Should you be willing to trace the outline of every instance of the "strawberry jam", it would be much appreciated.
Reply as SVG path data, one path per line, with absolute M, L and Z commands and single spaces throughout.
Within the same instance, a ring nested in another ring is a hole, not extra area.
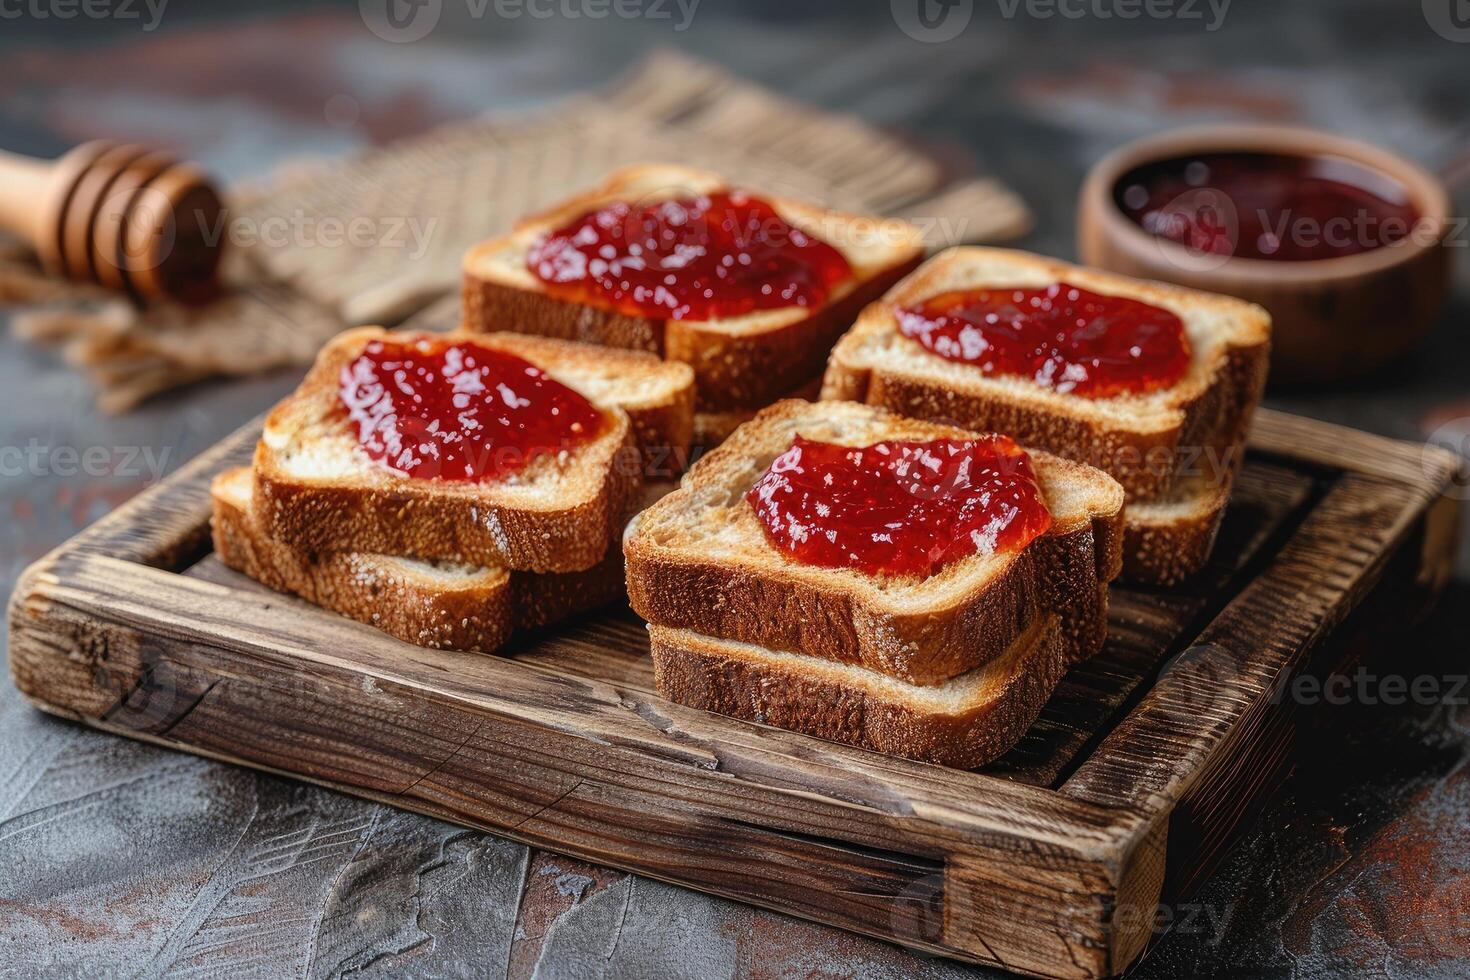
M 573 448 L 602 432 L 605 417 L 589 400 L 517 356 L 471 343 L 422 340 L 413 342 L 373 341 L 340 372 L 339 398 L 366 454 L 387 468 L 413 478 L 468 482 L 500 478 L 521 470 L 538 458 Z
M 1113 190 L 1118 207 L 1145 230 L 1198 251 L 1224 256 L 1279 261 L 1306 261 L 1347 256 L 1389 245 L 1406 237 L 1420 218 L 1404 187 L 1388 176 L 1344 158 L 1329 156 L 1295 156 L 1264 153 L 1211 153 L 1152 162 L 1127 173 Z
M 1028 455 L 1009 436 L 987 435 L 965 440 L 887 441 L 857 449 L 798 437 L 746 494 L 773 546 L 800 562 L 826 567 L 853 568 L 871 574 L 927 576 L 963 557 L 1021 550 L 1052 525 Z
M 641 205 L 619 202 L 594 210 L 555 230 L 532 247 L 527 258 L 528 269 L 556 295 L 578 302 L 610 307 L 625 314 L 666 319 L 700 321 L 733 317 L 759 310 L 796 306 L 822 307 L 834 286 L 851 275 L 851 267 L 838 249 L 788 224 L 768 202 L 733 191 Z
M 1129 298 L 1099 294 L 1065 283 L 1055 283 L 1046 287 L 979 289 L 942 293 L 915 306 L 896 309 L 900 331 L 937 355 L 976 366 L 984 373 L 1025 377 L 1046 388 L 1091 398 L 1104 398 L 1127 393 L 1142 393 L 1174 385 L 1189 367 L 1191 353 L 1182 320 L 1169 311 Z

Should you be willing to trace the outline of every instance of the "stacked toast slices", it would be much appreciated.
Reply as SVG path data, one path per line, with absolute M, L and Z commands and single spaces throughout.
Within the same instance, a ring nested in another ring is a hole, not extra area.
M 575 392 L 577 417 L 595 421 L 570 448 L 540 454 L 510 471 L 475 479 L 419 478 L 372 459 L 347 416 L 344 383 L 371 344 L 419 337 L 364 327 L 330 342 L 298 390 L 269 413 L 251 468 L 224 472 L 213 484 L 215 546 L 222 561 L 265 583 L 424 646 L 492 651 L 517 631 L 554 622 L 622 594 L 648 622 L 656 685 L 662 695 L 687 705 L 923 761 L 971 769 L 993 760 L 1020 739 L 1069 667 L 1097 652 L 1106 640 L 1109 583 L 1117 577 L 1170 585 L 1206 561 L 1241 460 L 1245 433 L 1264 384 L 1270 325 L 1264 310 L 1238 301 L 1114 276 L 1018 252 L 954 248 L 921 265 L 920 233 L 907 224 L 842 214 L 773 195 L 758 198 L 776 226 L 835 248 L 835 286 L 807 300 L 718 320 L 630 314 L 626 279 L 552 288 L 530 269 L 537 250 L 574 242 L 579 269 L 637 269 L 685 296 L 707 287 L 676 250 L 618 251 L 648 232 L 602 224 L 607 214 L 700 214 L 688 201 L 750 201 L 713 173 L 650 164 L 614 172 L 604 184 L 472 249 L 464 261 L 464 332 L 436 337 L 510 354 Z M 1171 326 L 1175 371 L 1139 393 L 1090 397 L 935 354 L 900 329 L 898 309 L 973 291 L 1052 288 L 1064 282 L 1094 294 L 1146 304 Z M 801 547 L 819 533 L 835 545 L 851 509 L 950 515 L 947 484 L 903 455 L 998 445 L 989 432 L 1015 437 L 1005 456 L 964 458 L 966 506 L 980 499 L 983 526 L 947 538 L 947 516 L 900 533 L 893 517 L 862 534 L 951 557 L 937 565 L 806 561 Z M 785 545 L 746 495 L 813 443 L 838 463 L 799 494 L 816 503 Z M 996 542 L 1016 515 L 1043 506 L 1042 519 L 1008 547 Z M 884 483 L 897 452 L 918 482 Z M 717 258 L 765 270 L 761 251 Z M 689 445 L 718 446 L 689 467 Z M 708 208 L 738 226 L 736 204 Z M 676 491 L 648 479 L 684 473 Z
M 251 467 L 225 471 L 211 485 L 215 552 L 225 564 L 276 590 L 292 594 L 421 646 L 488 652 L 500 647 L 515 631 L 544 625 L 613 600 L 625 590 L 619 541 L 627 518 L 668 483 L 657 478 L 672 461 L 686 459 L 693 412 L 693 371 L 647 354 L 512 334 L 422 335 L 363 328 L 342 333 L 325 347 L 300 387 L 269 414 Z M 541 460 L 506 479 L 470 482 L 418 479 L 393 471 L 363 454 L 337 395 L 341 370 L 374 341 L 389 338 L 401 343 L 460 341 L 513 354 L 590 400 L 607 420 L 593 441 Z
M 1248 425 L 1263 392 L 1269 355 L 1270 318 L 1262 308 L 1236 299 L 1114 275 L 1016 251 L 963 246 L 938 254 L 865 311 L 832 351 L 823 385 L 822 398 L 856 400 L 918 418 L 947 421 L 968 428 L 1006 432 L 1025 444 L 1103 468 L 1120 482 L 1129 496 L 1124 535 L 1124 579 L 1149 584 L 1172 586 L 1198 570 L 1208 557 L 1242 459 Z M 1184 323 L 1191 360 L 1178 382 L 1160 390 L 1095 399 L 1051 390 L 1023 377 L 985 374 L 975 366 L 937 356 L 901 332 L 896 310 L 941 294 L 976 288 L 999 289 L 1045 286 L 1062 281 L 1097 293 L 1137 300 L 1173 313 Z
M 848 262 L 852 273 L 833 287 L 824 304 L 816 308 L 795 305 L 716 320 L 667 319 L 630 314 L 607 304 L 569 300 L 554 294 L 528 269 L 528 256 L 538 240 L 555 228 L 606 205 L 618 203 L 643 205 L 729 190 L 727 182 L 716 174 L 680 166 L 660 164 L 629 167 L 612 173 L 602 185 L 521 222 L 507 235 L 484 242 L 468 251 L 463 264 L 463 323 L 468 330 L 509 330 L 651 352 L 691 365 L 697 380 L 696 433 L 699 445 L 713 445 L 761 408 L 777 400 L 816 390 L 830 349 L 862 309 L 918 265 L 923 256 L 922 231 L 907 222 L 840 213 L 782 196 L 753 190 L 791 226 L 836 248 Z
M 693 466 L 677 490 L 643 512 L 630 525 L 624 541 L 630 601 L 648 622 L 659 692 L 682 703 L 897 755 L 963 768 L 983 765 L 1011 746 L 1029 726 L 1068 666 L 1097 652 L 1106 634 L 1107 584 L 1119 572 L 1124 491 L 1116 481 L 1095 468 L 1043 453 L 1030 454 L 1052 521 L 1051 529 L 1018 552 L 983 551 L 950 563 L 931 576 L 874 576 L 858 569 L 821 567 L 793 559 L 770 542 L 743 494 L 798 437 L 861 448 L 885 440 L 967 439 L 977 434 L 853 403 L 789 401 L 767 408 Z

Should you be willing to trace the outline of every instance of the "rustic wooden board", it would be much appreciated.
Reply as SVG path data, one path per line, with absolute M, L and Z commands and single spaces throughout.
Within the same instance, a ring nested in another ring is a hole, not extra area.
M 1452 455 L 1265 411 L 1252 432 L 1252 451 L 1211 567 L 1188 586 L 1167 592 L 1115 590 L 1109 648 L 1069 675 L 1020 746 L 986 771 L 964 772 L 895 759 L 672 705 L 653 694 L 642 625 L 616 609 L 519 641 L 501 657 L 417 649 L 244 580 L 208 555 L 208 479 L 247 458 L 258 429 L 248 427 L 60 548 L 25 573 L 10 603 L 11 665 L 16 686 L 39 707 L 108 731 L 302 778 L 567 853 L 958 958 L 1044 976 L 1091 977 L 1119 972 L 1151 937 L 1147 908 L 1204 875 L 1280 770 L 1293 720 L 1280 686 L 1386 575 L 1416 594 L 1433 594 L 1447 577 L 1455 539 Z

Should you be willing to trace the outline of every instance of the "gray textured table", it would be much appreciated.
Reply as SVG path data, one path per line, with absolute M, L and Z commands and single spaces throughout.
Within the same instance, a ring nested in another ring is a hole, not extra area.
M 923 44 L 901 31 L 888 4 L 703 2 L 684 31 L 684 8 L 663 2 L 638 19 L 594 19 L 583 1 L 548 19 L 545 4 L 500 6 L 515 17 L 473 17 L 480 5 L 443 0 L 438 27 L 418 44 L 387 44 L 366 30 L 356 5 L 299 10 L 287 5 L 165 10 L 154 29 L 148 7 L 62 21 L 59 1 L 5 10 L 0 51 L 0 146 L 41 155 L 94 135 L 126 136 L 179 147 L 230 179 L 257 175 L 288 155 L 345 151 L 489 108 L 519 108 L 607 80 L 647 48 L 669 44 L 712 58 L 790 94 L 918 135 L 956 157 L 970 156 L 1022 193 L 1039 218 L 1027 248 L 1071 255 L 1073 195 L 1086 165 L 1109 147 L 1145 131 L 1190 121 L 1250 118 L 1309 121 L 1385 143 L 1455 176 L 1470 174 L 1470 43 L 1456 42 L 1450 2 L 1239 4 L 1174 3 L 1174 18 L 1124 20 L 1127 2 L 1076 6 L 976 1 L 972 19 L 953 41 Z M 421 975 L 955 977 L 978 971 L 279 779 L 98 735 L 35 713 L 0 685 L 0 975 L 314 975 L 370 971 Z M 1297 770 L 1219 872 L 1189 906 L 1163 910 L 1172 922 L 1139 974 L 1470 976 L 1470 778 L 1465 768 L 1468 711 L 1459 703 L 1323 705 L 1298 755 Z M 258 412 L 294 384 L 286 374 L 182 391 L 119 419 L 96 415 L 83 384 L 54 357 L 2 337 L 0 353 L 0 572 L 8 584 L 29 561 Z M 1467 252 L 1455 252 L 1462 286 L 1436 334 L 1414 359 L 1353 390 L 1272 396 L 1275 405 L 1394 435 L 1417 438 L 1470 413 Z M 1423 669 L 1448 680 L 1465 675 L 1470 596 L 1463 574 L 1435 616 L 1403 641 L 1430 654 Z M 101 446 L 117 466 L 91 476 L 69 454 Z

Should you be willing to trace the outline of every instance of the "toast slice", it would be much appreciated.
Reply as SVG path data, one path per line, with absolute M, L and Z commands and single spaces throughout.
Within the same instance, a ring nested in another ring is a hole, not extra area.
M 889 754 L 969 770 L 993 761 L 1016 743 L 1034 721 L 1067 669 L 1066 645 L 1054 615 L 1036 619 L 997 658 L 935 686 L 917 686 L 865 668 L 659 626 L 649 626 L 656 685 L 661 695 L 681 704 Z
M 397 342 L 479 340 L 469 335 L 389 333 L 378 327 L 349 330 L 327 343 L 299 388 L 269 413 L 254 459 L 255 507 L 270 536 L 300 551 L 359 551 L 537 572 L 575 572 L 597 565 L 621 530 L 621 517 L 643 481 L 631 421 L 621 407 L 595 402 L 605 421 L 599 434 L 573 451 L 541 456 L 522 470 L 498 479 L 470 482 L 418 479 L 400 474 L 371 460 L 359 445 L 337 397 L 339 375 L 371 341 L 391 336 Z M 602 378 L 605 350 L 563 344 L 554 357 L 523 348 L 526 359 L 576 388 L 571 378 Z M 623 379 L 629 391 L 662 386 L 664 365 L 646 358 Z
M 1201 472 L 1180 480 L 1168 496 L 1154 500 L 1128 503 L 1124 514 L 1122 579 L 1134 583 L 1167 587 L 1179 584 L 1203 567 L 1209 557 L 1229 503 L 1234 477 L 1234 469 L 1217 478 Z
M 306 553 L 272 539 L 257 519 L 252 506 L 254 483 L 250 470 L 242 467 L 222 472 L 211 485 L 213 543 L 216 555 L 223 563 L 274 590 L 295 595 L 324 608 L 375 627 L 399 639 L 425 647 L 489 653 L 501 647 L 515 631 L 537 627 L 613 601 L 624 593 L 622 559 L 615 546 L 593 569 L 563 574 L 512 573 L 500 568 L 426 561 L 362 552 Z
M 865 311 L 832 351 L 824 381 L 822 398 L 852 400 L 881 406 L 917 418 L 941 420 L 965 427 L 1006 432 L 1024 444 L 1094 465 L 1116 477 L 1134 501 L 1168 498 L 1182 465 L 1194 452 L 1238 453 L 1266 380 L 1271 318 L 1262 308 L 1241 300 L 1109 274 L 1018 251 L 963 246 L 939 253 Z M 1092 399 L 1045 389 L 1027 378 L 987 375 L 970 365 L 941 358 L 901 333 L 893 309 L 948 291 L 988 286 L 1036 287 L 1062 280 L 1104 294 L 1124 296 L 1170 310 L 1182 319 L 1192 350 L 1192 361 L 1182 379 L 1172 387 L 1144 394 Z
M 964 438 L 972 433 L 853 403 L 813 403 L 791 400 L 767 408 L 692 467 L 677 490 L 634 519 L 624 539 L 630 600 L 635 611 L 652 624 L 867 668 L 913 684 L 933 685 L 969 671 L 999 654 L 1043 611 L 1065 616 L 1069 660 L 1091 656 L 1102 639 L 1107 584 L 1119 571 L 1124 492 L 1117 482 L 1096 469 L 1044 453 L 1032 453 L 1032 462 L 1053 518 L 1053 528 L 1020 552 L 973 556 L 953 562 L 929 578 L 869 575 L 857 570 L 820 567 L 795 561 L 771 545 L 744 494 L 796 435 L 859 447 L 885 439 Z
M 829 243 L 843 254 L 853 269 L 852 277 L 834 286 L 828 302 L 819 309 L 795 306 L 713 321 L 654 319 L 566 300 L 551 294 L 527 268 L 527 254 L 546 233 L 602 206 L 621 201 L 642 204 L 728 189 L 725 181 L 714 173 L 680 166 L 653 164 L 618 169 L 600 186 L 519 223 L 510 234 L 481 243 L 468 251 L 463 264 L 463 321 L 468 330 L 508 330 L 654 352 L 694 367 L 699 411 L 713 413 L 761 408 L 820 375 L 832 345 L 864 306 L 876 299 L 920 262 L 924 248 L 920 229 L 905 222 L 845 214 L 775 195 L 761 194 L 787 223 Z

